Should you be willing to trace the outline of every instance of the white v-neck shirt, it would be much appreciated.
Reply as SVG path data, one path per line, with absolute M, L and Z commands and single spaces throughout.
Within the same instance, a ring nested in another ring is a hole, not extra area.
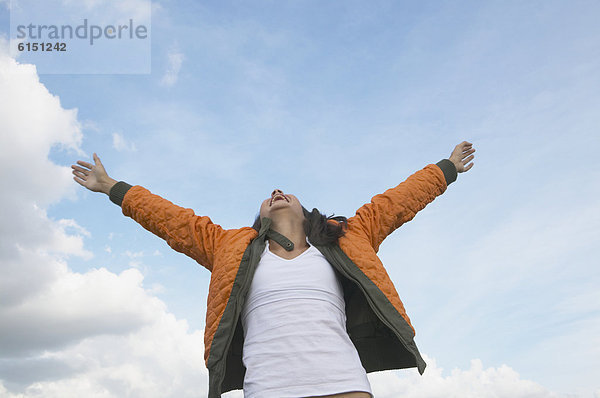
M 284 259 L 271 252 L 268 243 L 257 266 L 242 313 L 242 322 L 244 330 L 243 362 L 246 368 L 244 387 L 244 398 L 295 398 L 319 395 L 326 395 L 354 391 L 363 391 L 372 394 L 368 379 L 357 352 L 346 331 L 345 305 L 342 287 L 333 268 L 321 253 L 313 245 L 292 260 Z

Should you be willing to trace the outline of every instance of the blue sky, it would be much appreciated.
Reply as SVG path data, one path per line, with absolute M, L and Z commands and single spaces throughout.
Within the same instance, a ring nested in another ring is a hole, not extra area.
M 197 347 L 204 325 L 209 272 L 136 225 L 103 195 L 91 193 L 69 180 L 68 167 L 96 151 L 113 178 L 141 185 L 228 228 L 251 225 L 261 201 L 276 187 L 297 195 L 306 207 L 348 216 L 374 195 L 397 184 L 426 165 L 448 157 L 456 144 L 467 139 L 477 149 L 474 167 L 449 186 L 447 191 L 386 240 L 379 252 L 416 328 L 416 343 L 428 358 L 430 378 L 415 378 L 411 371 L 386 372 L 371 379 L 378 397 L 413 396 L 487 396 L 475 389 L 485 377 L 492 381 L 484 393 L 490 396 L 600 397 L 600 308 L 598 250 L 600 175 L 596 160 L 600 142 L 600 52 L 599 3 L 591 1 L 377 2 L 228 2 L 156 1 L 152 8 L 151 75 L 40 75 L 4 56 L 1 101 L 7 111 L 1 114 L 3 184 L 19 186 L 3 206 L 36 206 L 41 212 L 26 225 L 19 210 L 3 216 L 3 225 L 15 225 L 22 235 L 3 227 L 3 266 L 10 270 L 12 247 L 23 247 L 35 253 L 58 242 L 58 248 L 45 250 L 42 258 L 59 268 L 45 283 L 39 275 L 40 290 L 20 299 L 47 316 L 38 329 L 64 316 L 36 306 L 46 290 L 67 280 L 89 281 L 89 292 L 102 285 L 127 300 L 127 291 L 154 309 L 128 328 L 106 325 L 98 320 L 138 313 L 134 304 L 127 313 L 97 288 L 101 310 L 70 321 L 91 326 L 58 344 L 22 341 L 21 351 L 0 350 L 0 394 L 34 394 L 34 384 L 48 397 L 86 381 L 120 396 L 96 374 L 118 370 L 117 364 L 86 368 L 90 372 L 14 372 L 49 357 L 65 369 L 74 369 L 74 357 L 94 358 L 95 350 L 115 345 L 109 341 L 148 329 L 148 346 L 163 328 L 157 318 L 177 329 L 174 347 Z M 0 32 L 5 44 L 9 34 L 8 3 L 0 1 Z M 130 348 L 121 361 L 144 368 L 136 349 Z M 7 323 L 20 307 L 4 305 L 0 317 Z M 133 376 L 127 381 L 146 397 L 148 385 Z M 57 233 L 57 242 L 36 236 L 44 228 Z M 26 70 L 28 78 L 14 79 L 14 70 Z M 37 144 L 31 148 L 18 142 L 17 135 Z M 0 327 L 0 336 L 19 331 Z M 28 168 L 18 179 L 9 172 Z M 43 125 L 26 119 L 39 114 Z M 32 263 L 20 256 L 24 269 Z M 120 60 L 107 56 L 106 65 Z M 131 8 L 144 2 L 130 0 Z M 17 278 L 14 287 L 27 282 Z

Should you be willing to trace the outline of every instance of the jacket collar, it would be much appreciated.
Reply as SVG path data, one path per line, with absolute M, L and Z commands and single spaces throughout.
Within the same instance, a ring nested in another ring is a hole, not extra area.
M 283 247 L 286 251 L 290 251 L 294 249 L 294 243 L 283 235 L 276 231 L 271 228 L 272 223 L 272 219 L 265 217 L 261 219 L 261 226 L 258 237 L 262 239 L 271 239 Z

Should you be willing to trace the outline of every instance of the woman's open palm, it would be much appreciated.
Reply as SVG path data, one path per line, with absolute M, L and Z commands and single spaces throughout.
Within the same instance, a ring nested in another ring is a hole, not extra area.
M 472 167 L 474 163 L 466 164 L 474 159 L 474 154 L 475 150 L 472 146 L 472 143 L 465 141 L 457 145 L 449 158 L 454 164 L 458 173 L 462 173 L 468 171 Z
M 111 188 L 116 181 L 109 177 L 99 157 L 94 152 L 93 157 L 95 164 L 93 165 L 90 163 L 84 161 L 78 160 L 76 165 L 72 165 L 74 180 L 81 185 L 94 192 L 102 192 L 108 194 Z

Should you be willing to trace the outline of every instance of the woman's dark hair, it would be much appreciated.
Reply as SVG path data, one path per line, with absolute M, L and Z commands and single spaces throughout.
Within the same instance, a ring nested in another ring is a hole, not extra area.
M 347 226 L 347 218 L 343 216 L 327 216 L 321 213 L 318 209 L 314 208 L 311 212 L 302 206 L 305 219 L 303 224 L 305 233 L 310 243 L 314 245 L 328 245 L 337 244 L 339 237 L 343 236 L 345 232 L 344 230 Z M 261 222 L 260 215 L 258 215 L 255 220 L 252 226 L 255 230 L 259 231 L 261 227 Z M 329 220 L 333 220 L 337 222 L 329 222 Z

